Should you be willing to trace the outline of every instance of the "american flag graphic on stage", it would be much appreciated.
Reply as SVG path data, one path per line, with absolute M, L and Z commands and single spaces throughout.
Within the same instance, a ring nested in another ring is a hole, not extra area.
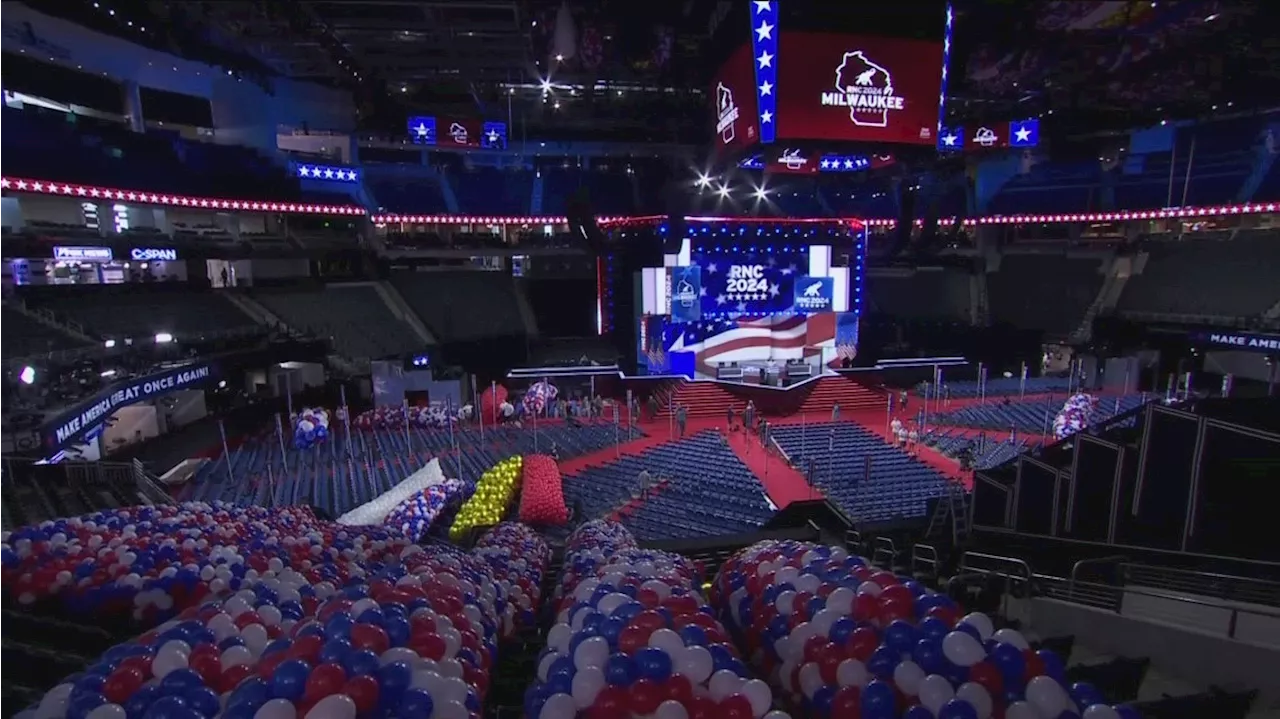
M 838 313 L 836 318 L 835 343 L 838 360 L 851 360 L 856 359 L 859 328 L 859 316 L 855 313 Z
M 808 317 L 801 315 L 774 315 L 769 317 L 750 319 L 743 318 L 707 320 L 682 324 L 670 324 L 665 329 L 663 344 L 667 352 L 693 352 L 700 371 L 723 362 L 744 362 L 768 359 L 800 359 L 807 355 L 820 354 L 819 346 L 831 346 L 834 336 L 834 322 L 817 315 Z

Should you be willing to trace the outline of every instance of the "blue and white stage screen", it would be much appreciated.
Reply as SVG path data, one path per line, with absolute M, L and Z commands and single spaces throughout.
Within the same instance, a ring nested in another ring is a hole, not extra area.
M 802 313 L 829 312 L 833 310 L 834 280 L 830 277 L 815 277 L 805 276 L 797 279 L 794 284 L 793 308 L 795 312 Z
M 682 266 L 670 269 L 671 304 L 670 313 L 674 322 L 694 322 L 702 317 L 702 299 L 705 294 L 702 285 L 702 269 L 699 265 Z
M 701 267 L 701 310 L 704 317 L 739 315 L 761 316 L 796 311 L 795 296 L 797 279 L 805 275 L 809 267 L 808 248 L 784 248 L 771 252 L 766 249 L 751 249 L 737 250 L 732 248 L 711 247 L 694 249 L 691 256 L 692 264 Z

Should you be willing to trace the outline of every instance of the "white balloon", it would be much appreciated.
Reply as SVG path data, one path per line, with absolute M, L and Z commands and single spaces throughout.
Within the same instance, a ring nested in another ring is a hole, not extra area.
M 684 642 L 678 633 L 672 630 L 664 628 L 659 628 L 651 634 L 648 642 L 648 646 L 664 650 L 669 655 L 674 656 L 685 648 Z
M 152 672 L 156 678 L 162 678 L 171 672 L 188 666 L 190 647 L 184 642 L 173 640 L 161 646 L 152 662 Z
M 973 612 L 961 618 L 960 622 L 968 624 L 974 627 L 978 631 L 983 642 L 991 638 L 994 632 L 994 628 L 992 620 L 985 614 L 980 612 Z
M 1030 644 L 1020 632 L 1011 628 L 1003 628 L 993 633 L 992 638 L 998 643 L 1002 643 L 1009 644 L 1023 651 L 1030 649 Z
M 433 708 L 432 719 L 469 719 L 470 713 L 463 703 L 456 701 L 445 701 L 436 704 Z
M 571 628 L 568 624 L 562 623 L 557 623 L 551 629 L 548 634 L 547 645 L 560 652 L 566 652 L 573 632 Z M 544 682 L 546 677 L 543 677 Z
M 228 648 L 222 652 L 220 659 L 221 666 L 224 671 L 234 666 L 253 663 L 253 655 L 247 647 L 236 645 Z M 157 660 L 159 659 L 159 655 L 157 655 Z M 159 676 L 158 672 L 155 673 Z
M 704 683 L 711 677 L 714 667 L 714 661 L 712 656 L 706 648 L 699 646 L 691 646 L 684 649 L 678 654 L 674 655 L 676 665 L 678 672 L 688 678 L 690 682 L 696 685 Z
M 655 719 L 688 719 L 688 713 L 684 706 L 678 701 L 669 699 L 660 704 L 654 715 Z
M 768 684 L 758 679 L 751 679 L 741 686 L 738 692 L 747 698 L 751 704 L 753 716 L 759 719 L 769 710 L 772 704 L 772 693 Z
M 293 704 L 287 700 L 282 698 L 276 698 L 268 701 L 261 706 L 254 714 L 254 719 L 296 719 L 296 710 Z
M 954 691 L 949 681 L 944 677 L 935 674 L 925 677 L 919 685 L 918 694 L 922 704 L 936 715 L 947 702 L 954 698 Z
M 602 637 L 596 636 L 587 639 L 580 643 L 574 652 L 573 660 L 576 668 L 581 669 L 589 667 L 602 667 L 610 655 L 610 650 L 607 640 Z
M 993 700 L 988 691 L 982 686 L 973 682 L 967 682 L 959 687 L 956 691 L 956 698 L 966 701 L 974 708 L 979 719 L 989 719 L 993 710 Z
M 820 670 L 816 662 L 810 662 L 801 666 L 799 673 L 799 682 L 801 691 L 805 697 L 811 699 L 815 694 L 825 683 L 821 676 Z
M 332 694 L 320 700 L 306 713 L 306 719 L 354 719 L 357 714 L 357 708 L 355 702 L 350 696 L 343 694 Z
M 246 646 L 254 656 L 261 655 L 270 639 L 265 627 L 260 624 L 252 624 L 245 627 L 241 630 L 241 637 L 244 641 Z
M 1011 704 L 1006 708 L 1005 715 L 1005 719 L 1044 719 L 1039 711 L 1030 703 L 1023 701 L 1019 701 Z
M 1070 705 L 1070 700 L 1066 692 L 1060 684 L 1051 677 L 1042 675 L 1034 678 L 1027 684 L 1025 694 L 1028 701 L 1042 714 L 1048 717 L 1056 717 Z
M 547 699 L 539 715 L 540 719 L 573 719 L 577 713 L 577 706 L 573 697 L 567 694 L 557 693 Z
M 852 686 L 862 688 L 870 682 L 870 676 L 865 666 L 861 661 L 854 659 L 846 659 L 841 661 L 837 668 L 837 683 L 842 687 Z
M 1103 704 L 1095 704 L 1085 709 L 1081 719 L 1120 719 L 1120 715 L 1113 707 Z M 90 719 L 94 716 L 90 713 Z
M 876 597 L 880 596 L 883 592 L 883 588 L 875 582 L 868 580 L 861 583 L 855 592 L 860 595 L 867 594 Z
M 982 644 L 970 634 L 964 632 L 954 631 L 949 633 L 943 638 L 942 645 L 943 653 L 947 660 L 961 667 L 970 667 L 985 658 L 985 650 Z
M 597 696 L 607 683 L 602 669 L 594 667 L 589 667 L 576 672 L 572 680 L 572 696 L 578 709 L 584 710 L 593 704 Z
M 86 719 L 123 719 L 127 716 L 123 707 L 117 704 L 111 703 L 98 706 L 86 715 Z
M 729 670 L 720 670 L 712 675 L 709 681 L 708 688 L 712 697 L 718 702 L 731 695 L 737 692 L 739 687 L 744 682 L 735 673 Z
M 855 597 L 854 591 L 845 587 L 840 587 L 832 591 L 826 600 L 826 609 L 833 611 L 843 616 L 850 615 Z
M 917 696 L 920 684 L 926 676 L 925 671 L 912 661 L 906 660 L 899 663 L 895 668 L 893 674 L 894 685 L 907 696 Z

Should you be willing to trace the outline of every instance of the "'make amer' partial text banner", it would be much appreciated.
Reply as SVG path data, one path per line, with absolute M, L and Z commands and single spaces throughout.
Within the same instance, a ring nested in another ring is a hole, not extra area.
M 118 409 L 174 391 L 201 387 L 218 375 L 216 365 L 212 363 L 196 363 L 166 370 L 142 377 L 129 379 L 115 384 L 60 415 L 42 428 L 44 449 L 50 455 L 82 441 Z

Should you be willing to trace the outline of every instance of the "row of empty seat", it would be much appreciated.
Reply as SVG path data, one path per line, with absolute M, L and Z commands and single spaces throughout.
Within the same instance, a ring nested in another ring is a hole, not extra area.
M 219 292 L 194 291 L 178 283 L 170 284 L 162 283 L 148 286 L 91 286 L 77 288 L 73 293 L 62 288 L 39 288 L 47 291 L 25 293 L 24 298 L 30 307 L 48 310 L 83 327 L 87 333 L 104 340 L 113 339 L 153 337 L 160 333 L 169 333 L 179 339 L 193 339 L 215 333 L 253 327 L 256 323 L 228 298 Z
M 941 473 L 860 426 L 849 423 L 837 422 L 803 426 L 789 425 L 776 427 L 771 433 L 795 466 L 808 475 L 815 485 L 850 517 L 860 521 L 889 521 L 899 519 L 917 519 L 926 516 L 928 501 L 946 494 L 948 479 Z
M 511 277 L 502 273 L 481 271 L 461 271 L 457 272 L 393 272 L 390 281 L 440 342 L 461 342 L 500 337 L 526 336 L 528 332 L 518 304 L 517 290 Z
M 992 430 L 1000 432 L 1016 431 L 1033 434 L 1052 434 L 1054 419 L 1061 410 L 1065 398 L 1049 396 L 1041 399 L 1006 402 L 994 402 L 931 415 L 929 421 L 937 425 L 958 426 Z M 1090 419 L 1094 423 L 1134 408 L 1153 398 L 1149 394 L 1100 397 Z
M 1128 278 L 1116 308 L 1122 312 L 1145 312 L 1238 317 L 1257 317 L 1280 301 L 1280 284 L 1277 280 L 1277 270 L 1280 266 L 1280 233 L 1269 229 L 1235 232 L 1230 239 L 1200 239 L 1197 235 L 1148 243 L 1145 260 L 1139 259 L 1140 271 Z
M 337 353 L 349 358 L 378 358 L 396 356 L 422 351 L 425 343 L 407 322 L 393 314 L 373 283 L 362 283 L 293 291 L 261 291 L 252 296 L 289 326 L 317 336 L 330 338 Z

